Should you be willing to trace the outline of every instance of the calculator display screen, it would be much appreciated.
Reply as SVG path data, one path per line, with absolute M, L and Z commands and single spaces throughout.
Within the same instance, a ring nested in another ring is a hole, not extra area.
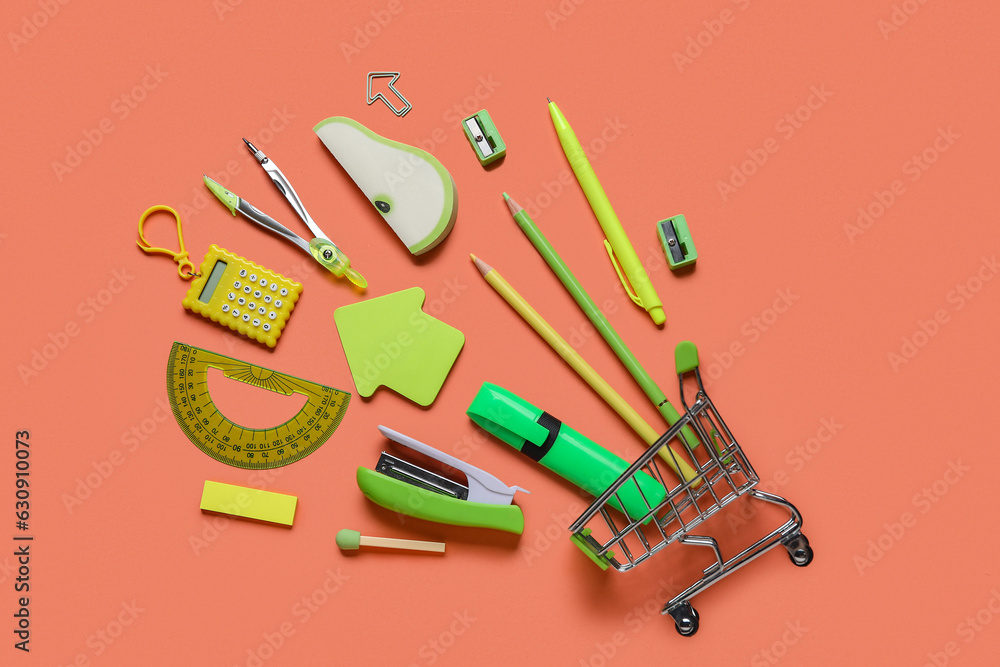
M 228 263 L 221 261 L 217 261 L 214 266 L 210 275 L 201 293 L 198 298 L 202 303 L 208 303 L 211 299 L 222 278 Z

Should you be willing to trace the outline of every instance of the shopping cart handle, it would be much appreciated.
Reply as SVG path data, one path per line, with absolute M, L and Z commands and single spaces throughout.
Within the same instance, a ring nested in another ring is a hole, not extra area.
M 675 347 L 675 360 L 676 372 L 680 374 L 687 373 L 699 367 L 699 361 L 697 347 L 693 342 L 687 341 L 682 341 Z

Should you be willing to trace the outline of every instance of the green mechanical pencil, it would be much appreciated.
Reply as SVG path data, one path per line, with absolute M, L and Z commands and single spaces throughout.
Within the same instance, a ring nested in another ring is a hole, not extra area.
M 651 282 L 608 199 L 574 132 L 555 103 L 549 100 L 549 110 L 559 141 L 589 203 L 606 237 L 605 245 L 619 278 L 633 302 L 645 309 L 657 325 L 663 324 L 665 320 L 662 304 Z
M 675 424 L 681 416 L 644 369 L 602 312 L 598 308 L 571 271 L 524 209 L 506 194 L 502 194 L 515 221 L 526 236 L 610 347 L 669 425 Z M 691 427 L 685 426 L 681 433 L 689 447 L 695 447 L 699 442 Z

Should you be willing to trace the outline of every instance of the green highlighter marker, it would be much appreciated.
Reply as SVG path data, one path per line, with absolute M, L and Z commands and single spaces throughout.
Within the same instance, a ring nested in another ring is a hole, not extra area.
M 515 221 L 591 322 L 601 335 L 670 426 L 674 425 L 680 418 L 679 414 L 642 366 L 561 258 L 524 209 L 506 194 L 502 194 Z M 699 441 L 690 427 L 685 426 L 681 433 L 688 447 L 696 447 Z
M 596 497 L 604 493 L 631 464 L 510 391 L 490 383 L 484 383 L 467 411 L 468 416 L 481 427 L 530 458 Z M 635 473 L 630 483 L 624 483 L 606 502 L 620 511 L 624 511 L 633 520 L 639 520 L 665 500 L 667 491 L 654 477 L 641 470 Z

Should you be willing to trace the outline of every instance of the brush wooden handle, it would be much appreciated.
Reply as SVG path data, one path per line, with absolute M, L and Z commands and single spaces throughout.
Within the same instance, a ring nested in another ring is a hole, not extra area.
M 360 541 L 360 546 L 397 549 L 441 553 L 445 552 L 445 543 L 424 541 L 409 540 L 379 537 L 361 536 Z
M 337 532 L 336 541 L 338 547 L 344 550 L 358 550 L 361 546 L 441 553 L 445 552 L 445 543 L 366 536 L 362 536 L 358 531 L 344 529 Z

